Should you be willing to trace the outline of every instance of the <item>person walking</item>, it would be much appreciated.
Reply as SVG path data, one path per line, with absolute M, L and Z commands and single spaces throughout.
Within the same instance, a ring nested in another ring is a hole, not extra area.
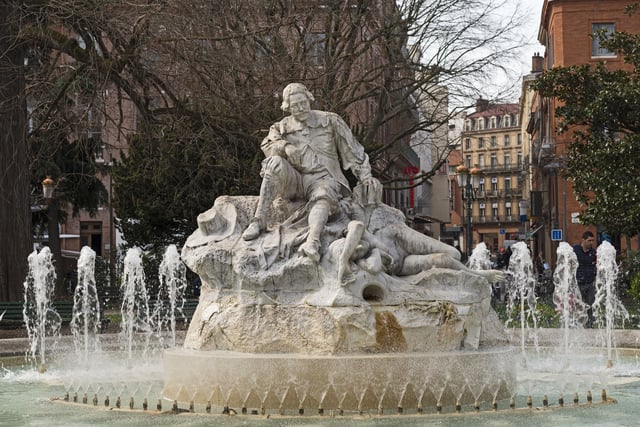
M 576 278 L 583 302 L 588 306 L 587 311 L 588 319 L 586 325 L 587 329 L 593 327 L 594 318 L 592 306 L 595 300 L 596 259 L 595 238 L 592 232 L 587 230 L 583 233 L 581 242 L 572 247 L 577 257 L 578 265 L 576 273 Z

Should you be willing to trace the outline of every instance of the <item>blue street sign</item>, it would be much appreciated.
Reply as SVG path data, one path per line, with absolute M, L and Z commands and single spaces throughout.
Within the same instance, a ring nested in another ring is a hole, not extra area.
M 562 229 L 552 229 L 551 234 L 551 240 L 554 241 L 561 241 L 563 240 L 562 235 Z
M 499 234 L 503 235 L 506 234 L 506 230 L 504 229 L 499 229 Z

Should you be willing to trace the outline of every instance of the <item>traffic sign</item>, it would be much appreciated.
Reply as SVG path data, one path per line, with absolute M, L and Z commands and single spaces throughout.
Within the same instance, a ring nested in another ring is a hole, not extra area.
M 554 241 L 562 241 L 563 239 L 562 234 L 562 229 L 552 229 L 551 232 L 551 240 Z
M 503 235 L 506 234 L 506 230 L 502 228 L 500 229 L 499 230 L 499 234 Z

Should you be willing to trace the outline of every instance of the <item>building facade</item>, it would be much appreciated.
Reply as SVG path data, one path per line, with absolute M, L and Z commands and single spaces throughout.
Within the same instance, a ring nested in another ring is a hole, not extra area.
M 461 223 L 451 225 L 460 227 L 461 231 L 468 228 L 469 219 L 467 211 L 468 203 L 471 203 L 471 212 L 472 242 L 465 242 L 464 238 L 469 232 L 461 233 L 460 244 L 461 249 L 466 252 L 469 244 L 472 248 L 483 241 L 489 250 L 496 251 L 505 246 L 524 238 L 529 230 L 526 215 L 526 208 L 521 216 L 521 208 L 527 206 L 529 194 L 529 150 L 522 137 L 518 104 L 491 104 L 487 101 L 481 99 L 476 102 L 476 111 L 465 116 L 457 165 L 455 161 L 450 161 L 451 169 L 463 164 L 467 169 L 478 168 L 481 174 L 478 187 L 474 189 L 471 200 L 465 198 L 464 189 L 456 185 L 455 197 L 457 201 L 454 205 L 459 214 Z
M 598 224 L 581 224 L 577 218 L 582 209 L 576 199 L 571 181 L 564 178 L 562 173 L 572 132 L 559 133 L 555 117 L 557 101 L 543 98 L 534 93 L 522 98 L 529 104 L 530 113 L 525 127 L 532 141 L 532 202 L 531 206 L 532 226 L 542 229 L 534 235 L 535 245 L 555 264 L 555 256 L 559 241 L 566 241 L 573 244 L 579 242 L 586 228 L 598 235 Z M 603 48 L 592 35 L 601 29 L 607 32 L 622 31 L 640 34 L 640 20 L 637 14 L 629 15 L 624 12 L 630 2 L 626 0 L 583 1 L 579 0 L 545 0 L 543 4 L 538 39 L 545 49 L 542 65 L 544 69 L 584 64 L 594 66 L 603 61 L 609 69 L 622 69 L 626 67 L 620 54 Z

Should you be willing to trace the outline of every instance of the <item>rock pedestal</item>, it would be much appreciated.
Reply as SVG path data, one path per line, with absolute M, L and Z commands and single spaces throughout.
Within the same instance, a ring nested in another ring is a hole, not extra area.
M 353 262 L 350 267 L 354 279 L 346 283 L 338 279 L 336 262 L 350 218 L 338 216 L 331 218 L 322 237 L 320 252 L 323 255 L 319 263 L 297 253 L 297 249 L 306 237 L 304 207 L 289 205 L 285 216 L 281 206 L 258 239 L 246 241 L 241 236 L 255 208 L 256 197 L 219 197 L 211 210 L 199 216 L 199 229 L 188 240 L 182 252 L 182 261 L 202 278 L 201 297 L 185 339 L 184 348 L 165 353 L 165 397 L 179 399 L 186 384 L 195 381 L 203 391 L 201 400 L 206 403 L 205 395 L 220 394 L 222 401 L 231 400 L 227 376 L 232 375 L 236 390 L 266 396 L 271 392 L 277 395 L 296 387 L 296 399 L 291 398 L 292 406 L 306 394 L 299 389 L 299 381 L 315 391 L 314 404 L 322 405 L 323 395 L 334 393 L 353 409 L 382 404 L 374 399 L 361 397 L 368 392 L 379 393 L 380 388 L 411 384 L 414 396 L 424 392 L 424 381 L 443 381 L 443 389 L 454 395 L 454 388 L 444 387 L 445 378 L 460 376 L 468 385 L 474 381 L 491 382 L 495 392 L 508 393 L 516 380 L 510 351 L 492 349 L 506 344 L 504 329 L 490 306 L 491 286 L 484 277 L 462 270 L 433 267 L 417 274 L 401 277 L 382 269 L 370 271 Z M 382 217 L 394 224 L 404 219 L 400 212 L 385 205 Z M 473 377 L 474 374 L 488 370 L 501 373 L 499 380 Z M 339 387 L 346 381 L 358 386 L 345 395 Z M 272 375 L 283 363 L 289 372 Z M 463 398 L 469 403 L 476 399 L 468 393 Z M 371 229 L 383 227 L 384 224 L 368 224 Z M 360 375 L 362 381 L 344 376 Z M 288 405 L 282 396 L 278 405 Z

